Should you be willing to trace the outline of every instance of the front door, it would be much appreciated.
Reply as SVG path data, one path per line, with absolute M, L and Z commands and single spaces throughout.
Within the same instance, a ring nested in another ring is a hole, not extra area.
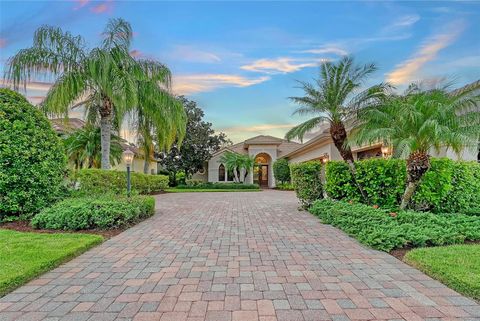
M 267 187 L 269 186 L 268 181 L 268 165 L 258 165 L 258 182 L 259 186 L 263 187 Z

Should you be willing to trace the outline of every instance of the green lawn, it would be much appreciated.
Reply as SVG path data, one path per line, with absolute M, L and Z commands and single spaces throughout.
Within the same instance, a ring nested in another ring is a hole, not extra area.
M 450 246 L 414 249 L 406 254 L 405 261 L 421 270 L 430 276 L 440 281 L 458 292 L 478 300 L 480 299 L 480 245 L 454 245 Z
M 177 193 L 198 192 L 258 192 L 262 190 L 260 189 L 199 189 L 175 188 L 170 188 L 166 190 L 166 192 Z
M 97 244 L 101 243 L 104 240 L 102 236 L 87 234 L 64 234 L 30 233 L 7 230 L 0 230 L 0 297 L 37 276 L 82 253 Z

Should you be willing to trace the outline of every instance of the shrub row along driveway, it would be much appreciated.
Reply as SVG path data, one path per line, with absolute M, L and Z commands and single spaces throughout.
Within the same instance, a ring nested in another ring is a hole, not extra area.
M 257 193 L 176 193 L 157 196 L 158 212 L 154 217 L 109 240 L 105 243 L 0 299 L 0 320 L 158 320 L 167 321 L 190 320 L 246 321 L 355 320 L 480 320 L 480 306 L 385 253 L 364 248 L 335 228 L 320 224 L 318 220 L 306 212 L 297 212 L 297 199 L 292 192 L 264 191 Z

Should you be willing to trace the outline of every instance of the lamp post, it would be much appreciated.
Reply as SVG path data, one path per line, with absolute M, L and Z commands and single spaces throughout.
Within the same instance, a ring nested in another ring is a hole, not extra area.
M 122 157 L 127 169 L 127 196 L 130 197 L 131 187 L 130 169 L 133 162 L 134 157 L 134 153 L 128 149 L 122 153 Z

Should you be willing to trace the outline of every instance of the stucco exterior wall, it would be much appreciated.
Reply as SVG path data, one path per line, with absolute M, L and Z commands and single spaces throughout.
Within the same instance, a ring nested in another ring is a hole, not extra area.
M 312 149 L 307 150 L 304 152 L 289 158 L 289 161 L 293 163 L 299 163 L 312 160 L 321 158 L 323 155 L 328 154 L 329 156 L 329 160 L 340 160 L 342 159 L 340 154 L 336 148 L 333 143 L 327 143 L 321 146 L 312 146 Z
M 131 167 L 131 171 L 143 173 L 144 163 L 144 159 L 142 158 L 134 158 L 134 160 Z M 157 174 L 157 163 L 153 161 L 150 161 L 149 165 L 149 169 L 148 173 L 151 174 L 153 169 L 153 174 Z M 124 162 L 123 161 L 118 164 L 112 167 L 112 169 L 122 171 L 126 171 L 126 166 Z
M 228 171 L 225 167 L 225 181 L 219 181 L 219 167 L 221 164 L 220 159 L 224 153 L 220 153 L 220 154 L 213 156 L 208 162 L 208 168 L 206 171 L 208 178 L 208 182 L 233 182 L 231 181 L 227 181 L 228 177 Z
M 278 148 L 277 145 L 249 145 L 248 152 L 250 156 L 254 157 L 262 153 L 268 154 L 271 158 L 268 165 L 268 187 L 273 189 L 276 185 L 273 169 L 273 164 L 277 159 L 277 152 Z M 253 170 L 252 168 L 247 176 L 246 182 L 253 183 Z

